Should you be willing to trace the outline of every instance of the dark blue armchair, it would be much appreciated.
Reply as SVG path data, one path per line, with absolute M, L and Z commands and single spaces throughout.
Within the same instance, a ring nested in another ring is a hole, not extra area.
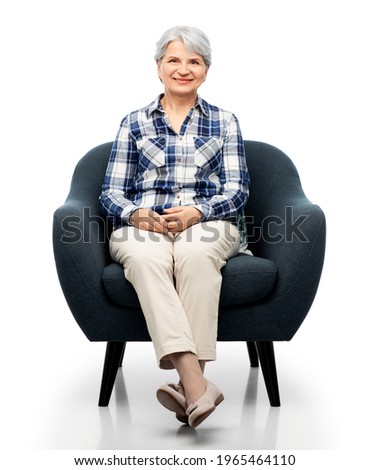
M 326 231 L 324 215 L 320 207 L 310 202 L 302 190 L 298 173 L 293 163 L 283 152 L 268 144 L 251 141 L 244 141 L 251 180 L 250 198 L 245 213 L 248 231 L 249 247 L 254 256 L 243 254 L 229 260 L 224 268 L 219 317 L 218 341 L 241 341 L 246 343 L 252 368 L 261 365 L 271 407 L 280 405 L 273 341 L 289 341 L 300 327 L 312 304 L 318 287 L 324 260 Z M 126 342 L 150 340 L 137 296 L 131 284 L 125 279 L 123 267 L 111 261 L 108 248 L 109 224 L 100 211 L 99 197 L 112 143 L 106 143 L 91 150 L 79 161 L 73 176 L 70 191 L 65 203 L 54 212 L 53 241 L 55 259 L 61 286 L 70 309 L 79 326 L 90 341 L 102 341 L 107 343 L 99 401 L 99 406 L 108 406 L 118 369 L 122 363 Z

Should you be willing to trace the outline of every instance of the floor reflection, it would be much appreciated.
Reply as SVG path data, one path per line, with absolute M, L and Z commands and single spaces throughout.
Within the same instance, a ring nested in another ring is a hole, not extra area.
M 280 407 L 269 407 L 266 417 L 263 416 L 258 407 L 258 387 L 261 381 L 261 386 L 265 387 L 264 383 L 259 379 L 260 368 L 250 368 L 241 415 L 240 427 L 244 430 L 244 440 L 242 448 L 276 449 L 280 411 Z
M 126 388 L 123 373 L 120 369 L 118 373 L 115 386 L 109 407 L 99 408 L 99 414 L 101 433 L 100 439 L 97 445 L 97 449 L 132 449 L 136 448 L 157 449 L 276 449 L 279 425 L 280 408 L 268 407 L 264 401 L 261 407 L 258 402 L 258 387 L 264 387 L 264 383 L 260 380 L 258 368 L 250 368 L 244 393 L 240 390 L 239 401 L 228 402 L 229 414 L 237 419 L 229 423 L 221 422 L 227 414 L 223 413 L 215 414 L 211 421 L 205 426 L 193 429 L 174 420 L 174 416 L 163 414 L 161 408 L 149 403 L 142 404 L 140 409 L 130 407 L 130 403 Z M 133 410 L 137 421 L 133 423 L 132 416 Z M 132 402 L 137 397 L 131 396 Z
M 101 438 L 96 449 L 116 449 L 123 448 L 130 449 L 132 434 L 132 423 L 128 396 L 122 371 L 119 371 L 117 375 L 111 401 L 115 400 L 115 407 L 110 406 L 106 407 L 98 407 L 99 413 L 101 432 Z M 115 411 L 113 420 L 112 409 Z M 122 447 L 122 442 L 125 445 Z

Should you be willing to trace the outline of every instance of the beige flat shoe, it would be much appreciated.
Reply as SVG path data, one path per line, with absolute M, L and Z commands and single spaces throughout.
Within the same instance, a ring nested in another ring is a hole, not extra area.
M 187 405 L 186 398 L 180 392 L 180 388 L 177 384 L 171 383 L 163 385 L 158 389 L 156 394 L 159 402 L 167 409 L 176 413 L 176 417 L 179 421 L 183 423 L 188 424 L 189 419 L 186 413 Z
M 216 386 L 211 382 L 207 380 L 207 387 L 205 392 L 203 396 L 198 400 L 189 405 L 185 413 L 188 415 L 188 422 L 191 427 L 195 428 L 211 414 L 220 403 L 224 400 L 224 396 Z

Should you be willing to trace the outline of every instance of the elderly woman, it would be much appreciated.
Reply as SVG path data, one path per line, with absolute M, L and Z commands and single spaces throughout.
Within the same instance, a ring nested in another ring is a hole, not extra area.
M 164 93 L 148 106 L 131 113 L 124 118 L 113 146 L 100 198 L 103 212 L 113 220 L 113 230 L 110 240 L 110 250 L 113 260 L 123 265 L 126 277 L 136 290 L 153 344 L 159 366 L 164 369 L 176 369 L 179 375 L 179 383 L 162 385 L 157 392 L 158 401 L 168 409 L 175 412 L 178 420 L 195 427 L 211 414 L 223 399 L 223 395 L 213 383 L 204 378 L 205 362 L 216 360 L 216 347 L 219 300 L 222 279 L 220 271 L 228 259 L 238 253 L 240 248 L 240 234 L 237 221 L 242 214 L 248 198 L 249 180 L 242 137 L 237 119 L 233 114 L 210 104 L 198 96 L 198 89 L 205 80 L 211 63 L 211 51 L 208 37 L 196 27 L 175 27 L 165 32 L 157 44 L 156 59 L 158 76 L 164 87 Z

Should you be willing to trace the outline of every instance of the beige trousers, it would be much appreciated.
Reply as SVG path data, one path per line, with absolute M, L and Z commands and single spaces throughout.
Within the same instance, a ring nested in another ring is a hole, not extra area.
M 174 368 L 171 362 L 167 357 L 169 354 L 188 351 L 197 355 L 198 359 L 208 361 L 216 359 L 216 347 L 219 301 L 222 278 L 220 271 L 228 259 L 238 253 L 240 244 L 238 228 L 227 221 L 210 221 L 197 224 L 178 234 L 165 235 L 138 229 L 132 226 L 125 226 L 113 232 L 110 241 L 110 252 L 113 260 L 123 265 L 126 277 L 135 288 L 145 317 L 149 333 L 153 343 L 159 367 L 166 369 Z

